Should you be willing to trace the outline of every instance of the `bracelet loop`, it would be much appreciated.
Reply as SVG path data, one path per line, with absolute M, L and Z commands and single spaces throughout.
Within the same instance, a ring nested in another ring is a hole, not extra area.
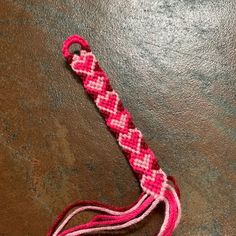
M 70 46 L 73 44 L 79 44 L 82 50 L 87 50 L 85 51 L 90 52 L 91 50 L 89 45 L 87 41 L 81 37 L 75 34 L 76 35 L 73 35 L 69 37 L 64 41 L 62 51 L 64 57 L 68 60 L 70 60 L 73 56 L 73 55 L 70 51 Z

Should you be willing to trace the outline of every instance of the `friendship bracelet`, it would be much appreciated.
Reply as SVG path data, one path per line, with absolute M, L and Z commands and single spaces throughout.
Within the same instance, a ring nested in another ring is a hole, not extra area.
M 173 177 L 168 175 L 161 169 L 153 152 L 148 146 L 140 130 L 136 128 L 131 115 L 123 105 L 118 94 L 112 87 L 109 79 L 100 66 L 94 55 L 91 51 L 88 42 L 78 35 L 72 35 L 64 42 L 62 51 L 65 58 L 70 65 L 72 69 L 79 77 L 82 81 L 84 88 L 91 97 L 104 119 L 107 126 L 110 128 L 127 159 L 133 171 L 138 177 L 142 191 L 143 191 L 137 201 L 130 206 L 121 208 L 111 206 L 94 201 L 79 201 L 71 204 L 60 214 L 52 225 L 47 236 L 74 236 L 105 231 L 109 231 L 122 229 L 138 223 L 154 210 L 160 201 L 165 202 L 165 218 L 162 226 L 157 236 L 170 236 L 179 223 L 181 215 L 180 198 L 179 189 Z M 89 222 L 67 229 L 64 228 L 70 220 L 77 214 L 86 210 L 91 210 L 100 211 L 101 213 L 94 216 Z M 81 49 L 79 55 L 71 53 L 69 49 L 72 44 L 79 44 Z

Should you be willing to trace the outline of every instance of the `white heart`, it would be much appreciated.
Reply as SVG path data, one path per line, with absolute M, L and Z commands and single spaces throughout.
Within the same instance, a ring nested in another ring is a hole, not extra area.
M 118 139 L 118 143 L 119 141 L 120 146 L 127 150 L 132 151 L 134 153 L 139 154 L 140 152 L 141 145 L 142 133 L 136 128 L 134 129 L 129 129 L 129 130 L 128 134 L 124 134 L 120 133 Z M 124 138 L 124 139 L 128 138 L 126 139 L 131 139 L 132 135 L 132 133 L 133 133 L 136 132 L 138 133 L 137 147 L 134 150 L 134 148 L 129 146 L 122 143 L 122 139 Z
M 92 53 L 93 52 L 88 52 L 84 50 L 81 50 L 80 56 L 75 54 L 74 55 L 72 59 L 72 60 L 71 64 L 70 64 L 73 70 L 78 73 L 81 73 L 92 76 L 94 73 L 95 66 L 97 61 L 95 57 Z M 88 71 L 81 69 L 76 69 L 75 66 L 78 62 L 82 64 L 84 64 L 85 63 L 87 58 L 86 57 L 88 56 L 92 56 L 93 61 L 92 62 L 91 66 L 90 71 Z
M 98 77 L 97 81 L 92 81 L 90 80 L 88 84 L 89 87 L 96 90 L 101 91 L 103 87 L 104 83 L 103 78 L 104 80 L 104 77 L 100 77 L 102 76 Z
M 148 169 L 149 167 L 150 160 L 150 156 L 149 154 L 145 154 L 144 158 L 142 159 L 144 160 L 137 159 L 137 157 L 134 161 L 134 165 L 137 166 L 138 166 L 144 169 Z
M 115 126 L 117 126 L 123 129 L 124 128 L 125 128 L 126 121 L 127 115 L 128 114 L 122 114 L 120 118 L 120 120 L 114 119 L 111 120 L 111 124 Z
M 118 94 L 113 90 L 111 91 L 107 91 L 105 96 L 99 94 L 96 99 L 95 102 L 97 106 L 100 110 L 106 111 L 113 114 L 116 114 L 118 110 L 118 104 L 120 100 Z M 103 99 L 107 101 L 108 103 L 109 101 L 109 96 L 110 96 L 114 94 L 116 99 L 115 104 L 113 109 L 108 109 L 110 108 L 104 107 L 99 105 L 100 101 L 101 100 Z

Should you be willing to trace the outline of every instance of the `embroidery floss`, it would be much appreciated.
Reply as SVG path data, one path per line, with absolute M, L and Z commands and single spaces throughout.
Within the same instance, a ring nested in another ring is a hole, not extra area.
M 77 35 L 72 35 L 64 42 L 62 51 L 65 58 L 70 65 L 72 69 L 79 77 L 82 81 L 84 88 L 91 96 L 107 125 L 114 134 L 129 163 L 139 179 L 141 187 L 143 191 L 137 201 L 130 206 L 121 208 L 111 206 L 94 201 L 78 201 L 68 206 L 57 218 L 48 232 L 47 236 L 76 236 L 91 233 L 97 233 L 101 231 L 111 231 L 126 228 L 139 222 L 152 212 L 161 200 L 165 203 L 165 218 L 158 236 L 170 236 L 179 223 L 181 215 L 180 199 L 180 193 L 177 184 L 172 176 L 167 176 L 163 170 L 159 167 L 157 159 L 152 151 L 145 142 L 144 138 L 140 130 L 135 127 L 131 115 L 124 107 L 117 92 L 113 89 L 107 76 L 99 65 L 86 40 Z M 66 224 L 77 214 L 86 210 L 93 210 L 102 212 L 96 215 L 88 222 L 65 230 Z M 80 45 L 81 49 L 79 55 L 71 54 L 69 50 L 70 46 L 75 43 Z M 172 182 L 174 187 L 169 183 Z

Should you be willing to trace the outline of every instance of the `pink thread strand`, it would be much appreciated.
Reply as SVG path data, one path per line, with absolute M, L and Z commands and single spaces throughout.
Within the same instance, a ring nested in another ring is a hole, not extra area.
M 111 215 L 121 215 L 130 213 L 133 210 L 140 206 L 145 199 L 147 198 L 147 194 L 145 194 L 138 202 L 137 204 L 136 204 L 131 208 L 123 212 L 121 210 L 121 212 L 108 209 L 104 207 L 90 206 L 82 207 L 77 209 L 68 215 L 67 217 L 58 228 L 53 235 L 54 236 L 56 236 L 65 226 L 70 220 L 73 217 L 77 214 L 85 210 L 95 210 L 105 212 Z
M 135 217 L 146 209 L 153 200 L 153 199 L 150 195 L 143 203 L 143 204 L 136 209 L 134 210 L 130 213 L 121 217 L 118 217 L 118 219 L 115 219 L 111 221 L 108 220 L 100 222 L 95 222 L 97 221 L 93 219 L 89 222 L 85 224 L 77 226 L 67 230 L 63 231 L 59 236 L 64 236 L 72 232 L 74 232 L 84 228 L 91 228 L 96 226 L 102 224 L 108 225 L 115 224 L 123 223 L 124 221 L 128 221 Z

